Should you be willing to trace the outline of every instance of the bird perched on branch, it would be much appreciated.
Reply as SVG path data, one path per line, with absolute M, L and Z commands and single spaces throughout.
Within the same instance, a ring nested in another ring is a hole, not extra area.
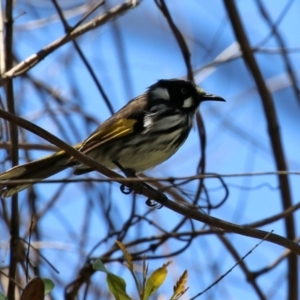
M 132 100 L 98 127 L 85 141 L 74 147 L 106 167 L 114 169 L 118 168 L 134 175 L 160 164 L 172 156 L 186 140 L 191 129 L 194 116 L 200 103 L 207 100 L 216 101 L 226 101 L 221 97 L 207 93 L 192 82 L 180 79 L 173 79 L 169 80 L 161 80 L 149 87 L 147 91 Z M 44 179 L 70 167 L 74 167 L 74 174 L 78 175 L 92 171 L 89 167 L 78 162 L 62 150 L 52 155 L 21 165 L 12 168 L 0 175 L 0 181 L 12 180 L 37 179 Z M 4 181 L 1 187 L 1 197 L 9 197 L 29 187 L 31 183 L 22 183 L 6 186 Z

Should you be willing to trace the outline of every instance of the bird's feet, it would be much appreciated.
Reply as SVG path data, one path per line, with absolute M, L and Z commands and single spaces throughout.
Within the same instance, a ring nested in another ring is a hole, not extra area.
M 123 194 L 128 195 L 134 190 L 139 194 L 141 194 L 144 187 L 145 188 L 156 192 L 158 191 L 148 184 L 144 182 L 143 183 L 139 182 L 132 182 L 134 183 L 129 183 L 125 185 L 121 183 L 120 189 Z M 121 164 L 117 161 L 113 161 L 114 164 L 124 173 L 126 177 L 129 177 L 138 178 L 133 170 L 123 168 Z M 162 193 L 160 193 L 160 202 L 159 200 L 160 205 L 158 209 L 162 208 L 164 205 L 168 200 L 168 198 Z M 148 198 L 145 203 L 150 207 L 154 207 L 158 205 L 158 204 L 159 203 L 152 199 Z

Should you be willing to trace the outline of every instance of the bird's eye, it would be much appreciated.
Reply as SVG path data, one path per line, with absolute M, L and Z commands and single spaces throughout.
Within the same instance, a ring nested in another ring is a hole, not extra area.
M 182 94 L 186 94 L 187 93 L 187 89 L 186 88 L 182 88 L 181 91 Z

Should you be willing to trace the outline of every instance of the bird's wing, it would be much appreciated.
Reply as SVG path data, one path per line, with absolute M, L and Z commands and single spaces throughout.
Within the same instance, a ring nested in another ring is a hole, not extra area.
M 144 128 L 143 124 L 144 120 L 145 113 L 145 109 L 147 105 L 146 94 L 142 94 L 136 98 L 131 101 L 125 106 L 115 114 L 99 126 L 82 144 L 80 151 L 86 154 L 101 145 L 129 135 L 133 133 L 142 132 Z

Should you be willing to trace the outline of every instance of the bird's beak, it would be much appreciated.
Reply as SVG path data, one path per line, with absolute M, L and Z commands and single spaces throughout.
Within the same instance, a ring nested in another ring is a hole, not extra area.
M 211 94 L 205 94 L 201 96 L 201 101 L 221 101 L 226 102 L 226 100 L 219 96 Z

